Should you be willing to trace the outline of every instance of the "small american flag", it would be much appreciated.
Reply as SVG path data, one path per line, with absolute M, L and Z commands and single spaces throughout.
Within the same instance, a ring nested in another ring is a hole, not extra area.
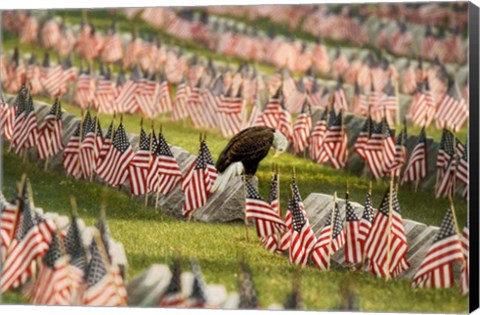
M 337 86 L 335 87 L 334 96 L 334 110 L 338 112 L 342 110 L 346 112 L 347 110 L 348 112 L 348 102 L 345 91 L 343 87 L 343 81 L 340 77 L 337 81 Z
M 373 122 L 370 116 L 368 116 L 358 136 L 353 149 L 361 158 L 365 160 L 366 158 L 365 149 L 370 137 L 372 132 Z
M 454 279 L 453 266 L 455 262 L 463 262 L 464 259 L 462 245 L 456 230 L 452 209 L 448 209 L 439 230 L 436 235 L 431 246 L 412 280 L 412 287 L 417 288 L 448 288 L 454 286 Z
M 91 77 L 90 73 L 88 71 L 84 71 L 80 70 L 80 71 L 76 85 L 74 100 L 81 108 L 85 109 L 92 105 L 92 101 L 94 100 L 95 92 L 95 79 Z
M 117 91 L 115 83 L 111 79 L 111 74 L 109 68 L 106 73 L 98 78 L 95 93 L 95 97 L 94 99 L 100 113 L 105 113 L 112 114 L 117 111 L 114 106 L 114 101 Z
M 168 286 L 165 292 L 160 298 L 159 306 L 164 307 L 168 307 L 183 306 L 185 301 L 185 297 L 183 296 L 182 289 L 182 285 L 181 276 L 182 272 L 181 263 L 180 259 L 176 259 L 173 264 L 172 271 L 172 275 Z
M 467 144 L 464 149 L 459 160 L 458 166 L 456 174 L 457 179 L 461 181 L 464 185 L 466 187 L 470 186 L 469 185 L 469 171 L 468 150 L 468 141 Z
M 348 195 L 347 193 L 346 204 L 345 208 L 346 210 L 346 216 L 345 239 L 345 263 L 354 265 L 361 263 L 363 259 L 362 243 L 360 239 L 360 225 L 361 221 L 355 213 L 348 199 Z
M 319 155 L 317 162 L 321 163 L 329 161 L 335 169 L 343 168 L 346 164 L 347 159 L 348 155 L 348 141 L 346 132 L 345 127 L 343 123 L 343 113 L 339 112 L 337 116 L 334 110 L 330 108 L 330 115 L 327 130 L 324 137 L 322 151 Z
M 84 121 L 82 129 L 82 137 L 78 155 L 79 155 L 80 167 L 83 178 L 88 178 L 92 175 L 94 170 L 94 166 L 95 134 L 95 126 L 92 121 L 89 113 L 88 112 L 86 118 Z
M 205 205 L 211 192 L 211 188 L 216 178 L 217 174 L 215 167 L 214 167 L 212 158 L 205 141 L 202 141 L 200 147 L 199 153 L 196 159 L 183 179 L 182 188 L 184 192 L 185 198 L 183 209 L 183 216 L 185 217 L 189 215 L 192 211 Z
M 298 116 L 296 121 L 293 127 L 293 153 L 297 154 L 306 150 L 308 143 L 308 139 L 312 128 L 311 109 L 309 104 L 305 101 L 302 111 Z
M 142 126 L 140 133 L 139 140 L 139 147 L 137 151 L 134 155 L 128 166 L 128 178 L 130 185 L 131 193 L 136 196 L 145 194 L 147 191 L 147 176 L 149 167 L 150 159 L 150 148 L 151 140 L 153 143 L 153 139 L 149 139 L 155 135 L 147 136 Z
M 105 180 L 110 185 L 115 187 L 124 183 L 128 177 L 128 166 L 133 158 L 135 156 L 129 140 L 122 123 L 121 122 L 113 137 L 112 146 L 102 162 L 99 166 L 97 171 L 99 176 Z
M 365 198 L 364 209 L 362 216 L 361 220 L 360 218 L 359 229 L 358 240 L 363 243 L 362 244 L 362 254 L 363 254 L 365 242 L 368 237 L 373 222 L 374 216 L 374 214 L 372 204 L 371 195 L 368 191 Z
M 103 162 L 103 161 L 109 152 L 112 145 L 113 136 L 115 133 L 115 129 L 113 119 L 107 130 L 107 132 L 104 137 L 100 148 L 99 147 L 98 156 L 95 162 L 95 172 L 99 173 L 98 172 L 99 167 Z
M 289 251 L 289 255 L 290 263 L 301 266 L 306 265 L 313 249 L 317 241 L 317 239 L 301 207 L 299 201 L 293 192 L 291 199 L 290 206 L 292 224 Z
M 292 121 L 291 123 L 292 118 L 290 113 L 283 105 L 279 116 L 279 122 L 277 130 L 283 134 L 289 142 L 293 142 L 293 130 Z
M 455 129 L 455 131 L 459 131 L 466 122 L 467 122 L 469 114 L 468 106 L 461 94 L 457 84 L 454 80 L 450 79 L 449 82 L 447 92 L 438 106 L 437 111 L 435 116 L 437 128 L 441 128 L 446 127 Z
M 79 156 L 79 152 L 81 141 L 80 132 L 80 128 L 81 122 L 77 126 L 77 127 L 68 142 L 66 146 L 64 152 L 63 150 L 62 164 L 65 170 L 68 175 L 78 179 L 81 175 L 80 163 Z
M 246 219 L 248 220 L 253 219 L 255 223 L 257 234 L 260 239 L 266 238 L 278 232 L 283 232 L 285 225 L 278 212 L 273 209 L 270 203 L 263 200 L 263 199 L 253 185 L 252 181 L 250 178 L 246 180 L 246 198 L 245 205 Z
M 68 272 L 71 283 L 71 288 L 72 292 L 70 301 L 72 305 L 77 305 L 81 303 L 81 287 L 83 283 L 84 274 L 86 270 L 87 260 L 86 252 L 82 240 L 82 235 L 78 224 L 78 220 L 77 216 L 73 215 L 64 241 L 66 254 L 70 257 L 68 268 Z
M 8 248 L 6 258 L 4 262 L 1 277 L 1 292 L 3 293 L 12 288 L 24 283 L 32 273 L 31 265 L 38 258 L 42 257 L 48 249 L 48 243 L 40 231 L 39 224 L 34 208 L 27 190 L 25 180 L 22 190 L 22 198 L 19 205 L 20 213 L 19 222 L 15 230 L 15 235 Z
M 188 101 L 190 90 L 189 85 L 184 81 L 183 81 L 178 84 L 174 102 L 173 107 L 172 115 L 172 119 L 173 121 L 177 121 L 185 118 L 188 117 L 187 107 L 188 105 Z
M 440 170 L 442 175 L 446 168 L 447 164 L 451 157 L 455 154 L 455 150 L 454 146 L 455 138 L 453 133 L 446 128 L 443 128 L 442 135 L 437 156 L 436 164 L 437 170 Z
M 171 151 L 169 146 L 162 133 L 160 133 L 158 137 L 158 144 L 155 152 L 155 157 L 152 161 L 149 168 L 147 177 L 148 187 L 150 191 L 159 192 L 166 196 L 181 182 L 182 176 L 179 166 Z
M 21 131 L 15 128 L 19 132 L 15 148 L 15 151 L 18 155 L 22 149 L 24 149 L 37 146 L 38 130 L 38 126 L 37 119 L 33 104 L 33 100 L 31 94 L 29 93 L 26 101 L 24 113 L 23 112 L 24 118 Z
M 111 268 L 107 260 L 106 253 L 97 242 L 94 238 L 90 247 L 91 258 L 86 269 L 85 277 L 86 289 L 83 295 L 83 305 L 90 306 L 123 306 L 127 304 L 120 295 L 113 276 L 110 269 Z
M 326 108 L 317 123 L 316 123 L 312 132 L 310 135 L 309 144 L 309 154 L 310 158 L 318 163 L 318 158 L 322 150 L 324 138 L 325 133 L 327 129 L 327 123 L 326 121 L 328 113 L 328 108 Z
M 54 156 L 58 154 L 63 150 L 64 146 L 62 140 L 62 113 L 60 101 L 57 98 L 54 103 L 45 117 L 42 125 L 38 132 L 37 145 L 38 154 L 40 159 L 45 159 Z
M 427 144 L 426 134 L 424 126 L 421 131 L 420 135 L 414 148 L 410 156 L 404 175 L 402 179 L 402 183 L 412 181 L 418 181 L 426 177 L 428 172 Z
M 275 129 L 278 127 L 281 110 L 281 101 L 282 103 L 281 89 L 279 89 L 276 95 L 275 95 L 269 99 L 267 104 L 261 115 L 263 121 L 265 125 L 265 126 L 270 127 Z
M 409 111 L 409 115 L 411 116 L 413 124 L 419 126 L 429 126 L 434 118 L 436 107 L 432 92 L 430 89 L 428 80 L 426 79 L 421 83 L 419 85 L 418 90 L 413 99 L 411 107 Z
M 457 159 L 456 155 L 452 155 L 449 159 L 446 164 L 445 170 L 440 178 L 440 181 L 437 186 L 435 192 L 436 198 L 446 197 L 453 196 L 455 187 L 455 182 L 457 170 Z
M 331 256 L 345 245 L 345 232 L 343 228 L 343 223 L 337 202 L 336 201 L 333 210 L 332 208 L 332 213 L 327 214 L 327 220 L 320 232 L 317 243 L 316 243 L 311 256 L 312 260 L 317 267 L 322 270 L 327 270 L 330 268 Z
M 71 287 L 69 279 L 68 261 L 67 257 L 63 254 L 62 247 L 62 243 L 59 235 L 55 233 L 50 243 L 48 251 L 45 254 L 42 259 L 42 264 L 33 286 L 28 293 L 32 304 L 55 305 L 70 305 L 71 293 Z
M 372 273 L 378 276 L 385 277 L 395 277 L 405 270 L 410 266 L 406 259 L 406 255 L 408 251 L 408 246 L 402 218 L 400 214 L 400 206 L 398 202 L 396 190 L 392 189 L 391 195 L 388 187 L 378 211 L 375 214 L 371 228 L 365 243 L 365 254 L 369 261 L 369 268 Z M 388 206 L 392 203 L 392 209 Z M 392 220 L 388 220 L 391 214 Z

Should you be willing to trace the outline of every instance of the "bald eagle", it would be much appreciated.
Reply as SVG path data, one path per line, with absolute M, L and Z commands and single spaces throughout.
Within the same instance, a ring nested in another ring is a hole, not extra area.
M 285 136 L 281 133 L 270 127 L 257 126 L 248 128 L 241 131 L 232 138 L 221 153 L 217 161 L 216 165 L 219 175 L 212 188 L 215 191 L 224 189 L 228 183 L 234 176 L 244 174 L 248 176 L 254 176 L 260 162 L 268 153 L 272 146 L 275 151 L 275 157 L 286 151 L 288 147 L 288 142 Z

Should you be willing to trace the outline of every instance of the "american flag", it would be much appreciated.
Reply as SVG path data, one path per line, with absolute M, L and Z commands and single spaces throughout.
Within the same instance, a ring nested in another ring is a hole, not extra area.
M 363 255 L 365 242 L 368 237 L 373 222 L 374 216 L 374 214 L 372 204 L 371 196 L 370 192 L 368 192 L 365 197 L 364 210 L 359 225 L 358 239 L 362 244 L 362 253 Z
M 368 100 L 362 88 L 358 83 L 358 80 L 355 81 L 354 89 L 354 93 L 353 97 L 352 104 L 353 113 L 358 114 L 363 116 L 367 116 L 368 114 Z
M 264 201 L 254 186 L 250 178 L 246 180 L 246 197 L 245 206 L 246 220 L 254 220 L 258 237 L 262 239 L 266 238 L 278 232 L 283 232 L 285 225 L 278 212 L 273 209 L 270 203 Z
M 114 63 L 121 60 L 123 56 L 122 42 L 121 41 L 120 34 L 116 30 L 115 21 L 110 31 L 111 32 L 105 39 L 103 45 L 102 60 L 108 63 Z
M 411 94 L 415 92 L 417 88 L 417 76 L 414 64 L 412 64 L 409 59 L 403 76 L 402 90 L 404 94 Z
M 36 56 L 32 54 L 32 55 L 28 63 L 27 69 L 26 72 L 26 82 L 29 82 L 32 94 L 35 95 L 43 91 L 43 87 L 40 67 L 37 64 L 35 57 Z
M 429 126 L 434 118 L 436 107 L 432 92 L 430 89 L 429 83 L 426 78 L 422 83 L 419 84 L 417 92 L 414 96 L 411 107 L 409 111 L 409 115 L 411 116 L 413 124 L 419 126 Z
M 468 150 L 468 141 L 467 144 L 463 150 L 463 152 L 459 160 L 456 175 L 457 179 L 461 181 L 464 185 L 466 187 L 470 186 L 469 185 L 469 171 Z
M 361 158 L 365 160 L 366 158 L 365 150 L 370 137 L 372 132 L 373 122 L 370 116 L 368 116 L 358 136 L 353 149 Z
M 292 123 L 291 121 L 292 119 L 290 112 L 285 108 L 284 103 L 283 101 L 282 104 L 282 108 L 280 112 L 278 125 L 277 130 L 283 134 L 286 137 L 287 141 L 292 142 L 293 140 L 293 132 L 294 134 Z
M 12 202 L 7 202 L 4 196 L 0 192 L 0 259 L 4 262 L 6 252 L 11 242 L 15 232 L 15 229 L 20 211 L 18 204 L 16 202 L 16 196 L 14 197 Z
M 133 158 L 134 157 L 134 153 L 122 122 L 121 122 L 116 131 L 113 137 L 112 146 L 99 166 L 97 171 L 98 175 L 106 181 L 110 185 L 115 187 L 124 183 L 128 177 L 128 166 Z
M 189 85 L 184 81 L 183 81 L 178 84 L 173 107 L 172 115 L 172 119 L 173 121 L 177 121 L 185 118 L 189 116 L 188 115 L 187 109 L 190 90 Z
M 424 126 L 421 131 L 420 135 L 414 148 L 409 158 L 409 160 L 402 179 L 402 183 L 412 181 L 418 181 L 426 177 L 428 170 L 427 145 L 427 142 L 425 128 Z
M 160 133 L 158 137 L 158 143 L 155 152 L 155 158 L 151 161 L 147 178 L 148 187 L 150 191 L 159 192 L 164 195 L 167 195 L 181 182 L 182 176 L 179 166 L 170 149 L 162 133 Z
M 469 236 L 469 230 L 468 226 L 465 226 L 462 233 L 461 242 L 464 263 L 462 267 L 460 278 L 460 284 L 461 294 L 463 295 L 467 295 L 469 291 Z
M 99 166 L 103 163 L 103 161 L 109 152 L 112 145 L 113 136 L 115 132 L 114 122 L 113 119 L 107 130 L 107 132 L 104 137 L 97 157 L 95 163 L 95 172 L 98 173 Z
M 117 91 L 115 83 L 111 80 L 111 74 L 109 68 L 106 73 L 98 78 L 95 93 L 94 99 L 100 113 L 105 113 L 112 114 L 119 111 L 114 106 L 114 102 Z
M 95 161 L 94 157 L 95 143 L 95 131 L 96 127 L 91 118 L 88 111 L 82 127 L 82 135 L 81 142 L 78 153 L 80 162 L 80 167 L 83 178 L 89 178 L 93 174 Z
M 290 237 L 289 254 L 290 263 L 301 266 L 306 265 L 317 240 L 303 209 L 303 203 L 297 197 L 292 187 L 293 192 L 289 206 L 291 214 L 291 227 L 290 231 L 291 235 Z
M 76 85 L 75 92 L 74 100 L 81 108 L 85 109 L 91 106 L 95 95 L 95 79 L 91 77 L 89 70 L 85 71 L 84 72 L 81 68 Z
M 209 307 L 208 302 L 207 304 L 206 287 L 205 282 L 204 282 L 200 267 L 195 260 L 191 259 L 190 262 L 191 267 L 194 279 L 193 281 L 192 290 L 190 296 L 186 298 L 183 306 L 190 308 L 205 308 Z
M 4 293 L 9 289 L 24 283 L 32 273 L 32 264 L 38 258 L 42 257 L 48 249 L 48 242 L 42 234 L 34 208 L 27 190 L 25 181 L 22 189 L 21 198 L 19 206 L 20 211 L 18 220 L 18 224 L 15 230 L 15 235 L 7 249 L 6 258 L 3 264 L 3 268 L 1 276 L 1 292 Z
M 40 36 L 41 42 L 44 48 L 54 48 L 59 40 L 61 35 L 60 34 L 60 28 L 58 24 L 55 20 L 54 18 L 51 18 L 43 25 Z
M 453 265 L 457 262 L 463 262 L 464 259 L 462 245 L 456 230 L 454 218 L 451 209 L 448 209 L 439 230 L 436 235 L 431 246 L 423 260 L 412 281 L 412 287 L 417 288 L 448 288 L 454 286 L 454 280 Z
M 62 115 L 61 104 L 58 98 L 57 98 L 47 114 L 44 119 L 43 123 L 38 132 L 37 145 L 38 154 L 40 159 L 45 159 L 56 155 L 60 153 L 64 148 L 62 140 Z
M 457 175 L 456 176 L 457 170 L 457 155 L 452 155 L 446 163 L 444 171 L 436 188 L 435 194 L 437 198 L 453 196 L 455 192 L 455 182 Z
M 399 177 L 402 169 L 406 162 L 407 154 L 407 149 L 405 143 L 408 136 L 406 124 L 406 121 L 404 121 L 404 126 L 401 131 L 398 135 L 395 140 L 395 153 L 394 160 L 393 164 L 389 167 L 388 172 L 394 172 L 394 177 Z
M 457 84 L 454 80 L 450 79 L 448 85 L 447 92 L 438 106 L 437 111 L 435 115 L 437 128 L 441 128 L 446 127 L 454 129 L 458 132 L 467 121 L 469 114 L 468 106 L 461 94 Z
M 191 88 L 188 98 L 186 110 L 195 129 L 197 129 L 206 127 L 208 125 L 203 108 L 203 104 L 201 96 L 201 83 L 199 80 L 199 83 Z
M 217 111 L 219 118 L 219 123 L 221 132 L 224 137 L 230 137 L 238 133 L 241 129 L 244 123 L 245 116 L 244 105 L 244 101 L 240 93 L 235 96 L 231 95 L 233 92 L 231 86 L 225 95 L 220 95 L 218 104 Z
M 281 110 L 281 101 L 282 103 L 281 89 L 278 89 L 278 92 L 274 96 L 269 99 L 267 104 L 261 115 L 264 125 L 275 129 L 278 127 Z
M 85 278 L 86 288 L 83 297 L 83 305 L 90 306 L 123 306 L 127 304 L 120 295 L 113 276 L 110 269 L 111 267 L 108 262 L 107 255 L 100 244 L 98 244 L 95 238 L 90 246 L 91 258 L 86 269 Z
M 339 112 L 337 116 L 334 111 L 331 107 L 328 126 L 324 137 L 322 150 L 319 155 L 317 162 L 322 163 L 329 161 L 335 169 L 343 168 L 346 164 L 347 159 L 348 155 L 348 144 L 346 131 L 343 122 L 343 111 Z
M 298 116 L 296 121 L 293 127 L 293 153 L 297 154 L 306 150 L 308 144 L 308 140 L 312 127 L 311 109 L 309 104 L 305 101 L 302 111 Z
M 312 260 L 317 267 L 322 270 L 327 270 L 330 268 L 332 255 L 345 245 L 345 232 L 343 228 L 343 223 L 337 201 L 335 203 L 331 213 L 327 214 L 327 220 L 320 232 L 317 243 L 316 243 L 311 256 Z
M 149 78 L 147 73 L 145 77 L 140 80 L 135 91 L 135 100 L 138 105 L 138 109 L 148 118 L 155 118 L 157 115 L 157 108 L 155 103 L 159 90 L 159 85 L 156 81 L 154 76 Z M 131 114 L 135 112 L 130 111 Z
M 82 235 L 79 227 L 77 215 L 72 215 L 71 222 L 64 240 L 65 252 L 70 258 L 68 268 L 69 268 L 68 273 L 70 278 L 72 291 L 71 300 L 71 305 L 77 305 L 81 303 L 81 287 L 83 283 L 84 274 L 86 270 L 87 260 L 86 252 L 82 240 Z
M 327 123 L 326 121 L 328 113 L 328 108 L 326 108 L 318 121 L 315 125 L 310 135 L 309 144 L 309 155 L 312 160 L 317 161 L 323 146 L 324 136 L 327 129 Z
M 214 167 L 212 158 L 205 141 L 201 141 L 199 153 L 196 159 L 183 179 L 182 188 L 184 192 L 185 198 L 183 209 L 183 216 L 185 217 L 189 215 L 192 211 L 205 205 L 211 192 L 211 188 L 216 179 L 217 175 L 216 169 Z
M 172 269 L 172 275 L 168 286 L 166 290 L 160 298 L 159 302 L 159 306 L 164 307 L 168 307 L 183 306 L 184 302 L 185 302 L 185 298 L 182 292 L 182 284 L 181 277 L 182 271 L 181 262 L 179 259 L 175 259 Z
M 171 112 L 173 107 L 173 103 L 171 93 L 171 88 L 169 83 L 163 75 L 161 78 L 160 88 L 159 86 L 158 101 L 160 106 L 159 113 L 164 113 Z
M 151 156 L 151 144 L 153 141 L 154 134 L 153 133 L 148 137 L 142 126 L 140 133 L 139 140 L 139 146 L 128 166 L 128 178 L 130 185 L 131 194 L 136 196 L 141 195 L 147 193 L 147 177 Z
M 255 309 L 260 307 L 257 297 L 254 283 L 252 277 L 250 268 L 245 261 L 240 261 L 239 266 L 239 270 L 237 274 L 238 278 L 239 301 L 238 308 L 241 309 Z
M 394 118 L 399 106 L 398 102 L 398 98 L 396 94 L 395 88 L 393 85 L 391 80 L 389 80 L 383 89 L 381 96 L 378 100 L 376 106 L 372 110 L 372 116 L 375 121 L 379 121 L 383 118 L 387 118 L 386 119 L 389 125 L 394 125 L 395 123 Z
M 361 221 L 355 213 L 351 204 L 348 199 L 348 195 L 347 193 L 346 204 L 345 208 L 346 210 L 346 216 L 345 239 L 345 263 L 354 265 L 361 263 L 363 259 L 362 243 L 360 239 L 360 227 Z
M 29 290 L 28 295 L 33 304 L 54 305 L 70 305 L 71 293 L 72 293 L 71 288 L 68 264 L 68 258 L 64 255 L 63 246 L 59 235 L 55 233 L 50 243 L 48 251 L 45 254 L 42 259 L 42 264 L 32 288 Z
M 406 254 L 408 250 L 408 246 L 402 218 L 400 214 L 400 206 L 398 202 L 396 191 L 390 187 L 387 190 L 380 206 L 374 217 L 371 229 L 365 243 L 365 254 L 369 261 L 369 269 L 375 275 L 388 278 L 395 277 L 405 270 L 410 266 L 406 258 Z M 393 206 L 390 210 L 390 202 Z
M 44 79 L 43 84 L 46 90 L 50 96 L 55 97 L 59 96 L 62 92 L 62 86 L 64 79 L 64 70 L 61 64 L 51 67 L 49 63 L 46 65 L 44 64 L 46 75 Z
M 338 112 L 342 110 L 345 112 L 348 111 L 348 102 L 345 91 L 343 87 L 343 81 L 340 77 L 337 82 L 337 86 L 335 88 L 334 94 L 333 99 L 334 97 L 334 110 Z
M 37 119 L 33 104 L 33 100 L 31 94 L 29 93 L 26 101 L 24 113 L 23 112 L 24 118 L 21 131 L 15 128 L 17 132 L 19 132 L 15 148 L 15 151 L 18 155 L 22 149 L 24 149 L 37 146 L 38 130 L 38 126 Z M 17 124 L 17 122 L 14 123 Z
M 136 113 L 139 109 L 136 99 L 136 94 L 137 86 L 139 85 L 138 81 L 140 80 L 141 73 L 137 72 L 141 70 L 136 66 L 132 72 L 132 77 L 123 84 L 121 89 L 116 96 L 115 103 L 115 107 L 119 112 L 124 113 Z
M 77 127 L 72 135 L 69 140 L 66 146 L 64 152 L 63 150 L 62 164 L 67 174 L 75 178 L 80 178 L 81 174 L 79 155 L 79 151 L 81 142 L 80 130 L 81 123 L 78 123 Z
M 3 135 L 7 140 L 11 141 L 13 133 L 17 108 L 14 106 L 15 107 L 10 107 L 5 100 L 3 94 L 1 94 L 2 109 L 1 124 L 0 135 Z
M 454 134 L 446 128 L 443 128 L 442 135 L 437 156 L 436 165 L 437 171 L 441 171 L 442 177 L 445 170 L 449 160 L 455 154 L 455 150 L 454 146 L 455 138 Z

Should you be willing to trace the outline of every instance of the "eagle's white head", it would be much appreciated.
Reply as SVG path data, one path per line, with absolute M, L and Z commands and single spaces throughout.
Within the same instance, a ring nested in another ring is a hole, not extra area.
M 272 145 L 275 151 L 275 153 L 274 157 L 277 157 L 286 151 L 288 147 L 289 143 L 287 139 L 281 132 L 277 131 L 275 131 L 274 134 L 274 139 Z

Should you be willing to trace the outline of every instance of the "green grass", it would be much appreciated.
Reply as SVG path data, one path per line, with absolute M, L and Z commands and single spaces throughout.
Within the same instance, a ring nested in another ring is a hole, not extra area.
M 27 172 L 33 187 L 35 204 L 47 211 L 53 211 L 64 214 L 70 214 L 69 196 L 73 194 L 77 199 L 79 216 L 89 225 L 94 224 L 98 215 L 101 196 L 105 189 L 106 194 L 107 216 L 112 236 L 124 244 L 130 266 L 127 275 L 128 280 L 154 263 L 170 263 L 179 252 L 185 258 L 191 257 L 198 260 L 207 282 L 223 284 L 229 292 L 236 290 L 237 257 L 242 254 L 250 265 L 261 306 L 267 306 L 274 302 L 283 303 L 291 287 L 291 281 L 294 268 L 289 265 L 287 257 L 271 254 L 263 250 L 257 239 L 247 243 L 244 238 L 244 228 L 242 224 L 209 224 L 174 220 L 163 213 L 150 207 L 144 207 L 142 200 L 130 197 L 117 190 L 85 181 L 73 180 L 55 172 L 44 172 L 43 167 L 33 162 L 24 164 L 18 157 L 11 153 L 4 152 L 4 193 L 8 196 L 12 195 L 15 182 L 20 179 L 23 172 Z M 302 286 L 302 295 L 307 309 L 328 310 L 336 309 L 341 297 L 340 286 L 346 279 L 354 282 L 359 301 L 360 309 L 364 311 L 458 313 L 467 311 L 468 299 L 460 296 L 458 287 L 446 290 L 412 290 L 409 281 L 397 280 L 387 282 L 366 274 L 344 270 L 325 272 L 312 268 L 305 268 L 300 271 Z M 7 292 L 4 296 L 4 303 L 24 303 L 28 302 L 17 292 Z M 298 172 L 301 188 L 304 188 L 304 172 Z M 328 183 L 318 177 L 319 188 L 327 187 Z M 250 227 L 249 233 L 252 237 L 255 231 Z

